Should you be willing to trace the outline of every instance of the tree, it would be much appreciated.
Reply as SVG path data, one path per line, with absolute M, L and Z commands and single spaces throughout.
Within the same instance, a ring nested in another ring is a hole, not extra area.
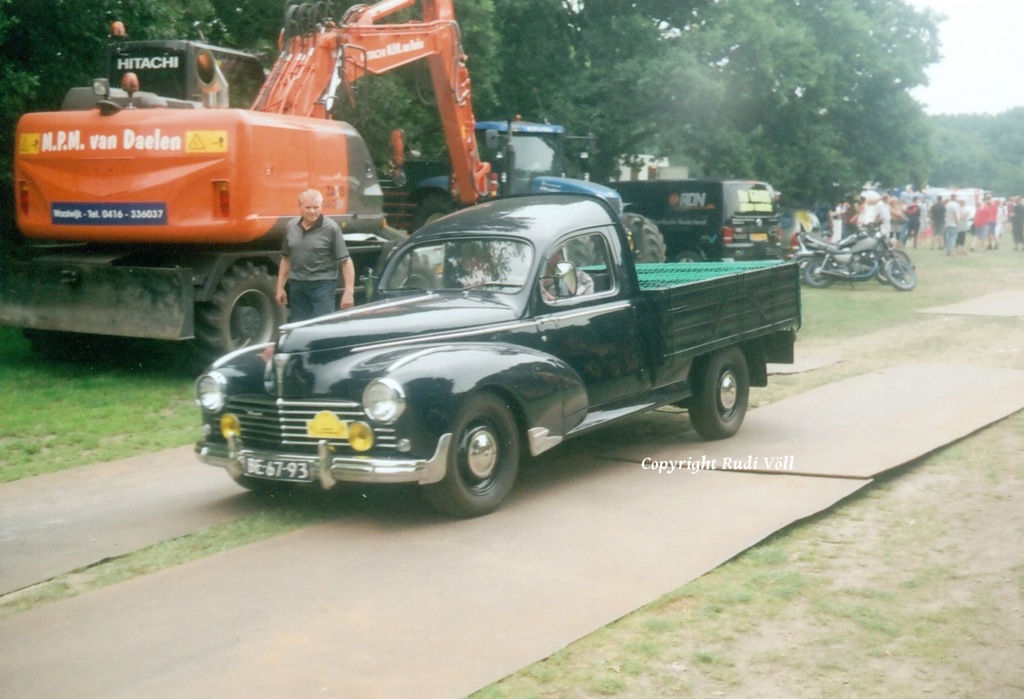
M 620 159 L 645 154 L 669 156 L 698 174 L 767 179 L 798 201 L 831 200 L 871 179 L 893 186 L 928 179 L 932 154 L 927 121 L 908 91 L 925 81 L 925 68 L 937 59 L 936 16 L 912 9 L 906 0 L 507 0 L 459 0 L 456 8 L 472 77 L 474 108 L 479 119 L 522 118 L 564 124 L 571 134 L 597 134 L 599 147 L 591 162 L 595 180 L 617 175 Z M 56 109 L 69 86 L 82 85 L 103 71 L 107 25 L 113 18 L 126 22 L 131 38 L 199 38 L 276 57 L 276 37 L 283 18 L 283 0 L 35 0 L 28 4 L 0 0 L 0 78 L 7 96 L 0 113 L 0 185 L 9 197 L 13 122 L 25 110 Z M 337 115 L 354 123 L 382 161 L 392 128 L 403 127 L 410 146 L 428 155 L 443 155 L 444 144 L 428 81 L 419 66 L 359 81 L 356 105 L 342 104 Z M 416 7 L 403 16 L 417 17 Z
M 673 41 L 678 56 L 695 57 L 701 75 L 697 78 L 703 103 L 683 112 L 691 123 L 683 129 L 669 125 L 660 134 L 683 144 L 683 152 L 699 172 L 724 176 L 765 178 L 803 201 L 829 200 L 869 179 L 901 184 L 923 172 L 928 157 L 927 130 L 922 110 L 908 95 L 908 90 L 924 80 L 924 67 L 936 58 L 935 28 L 931 20 L 896 0 L 824 0 L 812 3 L 795 0 L 723 0 L 705 6 Z M 692 138 L 680 141 L 672 134 L 690 133 Z
M 24 112 L 38 86 L 38 78 L 22 68 L 16 63 L 7 59 L 8 53 L 4 51 L 4 60 L 0 62 L 0 91 L 5 96 L 0 102 L 0 150 L 0 241 L 12 236 L 14 229 L 12 162 L 13 145 L 13 126 L 20 114 Z M 6 46 L 18 29 L 19 19 L 8 14 L 11 0 L 0 0 L 0 46 Z
M 575 134 L 597 133 L 598 150 L 592 164 L 595 177 L 602 180 L 618 170 L 619 155 L 638 152 L 659 133 L 661 119 L 668 116 L 663 100 L 666 75 L 678 69 L 670 64 L 665 38 L 695 7 L 704 5 L 708 0 L 675 1 L 617 2 L 610 0 L 510 0 L 497 6 L 498 28 L 501 40 L 497 55 L 501 68 L 500 107 L 508 115 L 521 114 L 526 119 L 559 123 Z
M 937 186 L 972 186 L 990 190 L 1001 196 L 1012 196 L 1024 193 L 1024 108 L 1017 108 L 998 115 L 943 115 L 932 117 L 933 131 L 933 150 L 938 155 L 928 183 Z
M 16 120 L 27 111 L 58 110 L 68 88 L 86 85 L 91 78 L 104 74 L 108 27 L 112 20 L 124 21 L 132 38 L 197 38 L 203 28 L 216 39 L 224 36 L 225 26 L 218 21 L 209 0 L 167 0 L 157 3 L 146 0 L 37 0 L 15 3 L 8 0 L 0 0 L 4 13 L 0 18 L 0 85 L 5 96 L 0 112 L 0 222 L 1 233 L 8 234 L 13 230 L 13 142 Z

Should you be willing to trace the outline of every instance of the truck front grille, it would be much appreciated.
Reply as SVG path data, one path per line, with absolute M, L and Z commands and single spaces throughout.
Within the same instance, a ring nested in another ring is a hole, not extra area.
M 245 447 L 251 449 L 315 454 L 319 439 L 307 435 L 307 424 L 318 412 L 329 411 L 345 422 L 367 420 L 360 404 L 349 401 L 298 401 L 259 396 L 236 396 L 229 399 L 226 410 L 236 415 L 241 423 L 241 440 Z M 374 427 L 375 439 L 375 449 L 395 450 L 395 438 L 394 429 Z M 329 439 L 329 444 L 342 453 L 354 453 L 346 439 Z

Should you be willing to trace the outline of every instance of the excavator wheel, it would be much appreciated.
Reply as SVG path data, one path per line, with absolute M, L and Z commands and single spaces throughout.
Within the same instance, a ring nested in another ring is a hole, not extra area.
M 275 302 L 276 279 L 264 268 L 249 262 L 242 262 L 234 266 L 225 273 L 212 300 L 196 309 L 196 338 L 204 354 L 213 357 L 244 347 L 268 342 L 277 337 L 279 328 L 285 321 L 285 311 Z
M 621 218 L 628 234 L 636 262 L 641 263 L 658 263 L 666 261 L 666 246 L 663 235 L 653 221 L 641 215 L 634 213 L 625 213 Z

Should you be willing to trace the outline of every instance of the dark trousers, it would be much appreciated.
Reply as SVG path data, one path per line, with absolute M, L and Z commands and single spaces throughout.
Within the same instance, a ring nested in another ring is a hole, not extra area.
M 309 281 L 299 281 L 290 279 L 287 283 L 288 309 L 288 323 L 297 322 L 311 319 L 331 313 L 337 310 L 336 298 L 337 280 Z

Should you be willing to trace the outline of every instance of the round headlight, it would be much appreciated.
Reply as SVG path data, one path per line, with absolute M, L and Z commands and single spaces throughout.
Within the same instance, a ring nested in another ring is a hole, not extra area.
M 376 379 L 369 383 L 363 393 L 363 407 L 368 417 L 377 422 L 385 424 L 390 424 L 399 418 L 405 409 L 405 395 L 400 383 L 389 378 L 382 379 Z
M 222 409 L 226 402 L 226 393 L 227 379 L 217 371 L 212 371 L 201 376 L 197 379 L 195 387 L 196 401 L 199 406 L 208 412 L 216 412 Z

